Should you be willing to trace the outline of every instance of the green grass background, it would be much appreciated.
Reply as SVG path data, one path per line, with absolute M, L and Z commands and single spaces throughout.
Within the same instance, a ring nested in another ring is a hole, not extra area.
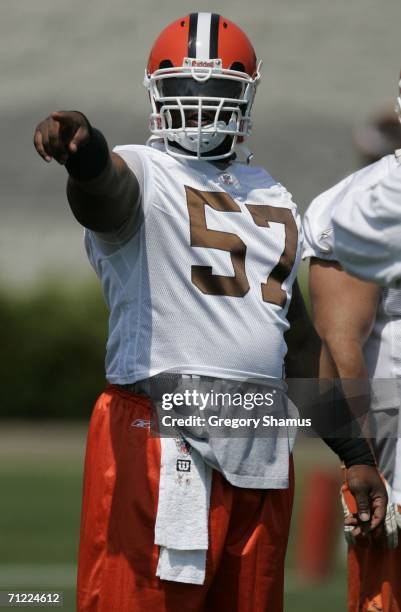
M 2 350 L 0 354 L 0 369 L 8 374 L 8 384 L 3 386 L 0 410 L 0 590 L 52 590 L 64 592 L 64 612 L 75 610 L 75 579 L 81 495 L 83 458 L 87 423 L 95 397 L 103 385 L 103 367 L 107 313 L 100 296 L 99 288 L 92 284 L 78 288 L 49 283 L 30 292 L 0 293 L 0 319 L 2 323 Z M 345 610 L 345 579 L 344 564 L 345 550 L 337 533 L 337 548 L 333 552 L 333 571 L 325 582 L 318 584 L 306 584 L 301 581 L 296 566 L 296 543 L 300 532 L 299 509 L 305 497 L 305 481 L 310 470 L 316 467 L 339 465 L 337 459 L 319 440 L 307 439 L 298 444 L 295 453 L 296 475 L 296 496 L 287 558 L 285 612 L 337 612 Z M 327 525 L 328 530 L 338 529 L 336 525 Z M 18 363 L 19 368 L 10 368 L 10 364 Z M 300 285 L 304 285 L 304 276 L 302 272 Z
M 0 528 L 1 539 L 0 576 L 0 590 L 55 590 L 64 592 L 64 605 L 61 609 L 67 612 L 75 610 L 74 596 L 75 564 L 77 551 L 82 477 L 83 452 L 86 424 L 30 424 L 23 423 L 3 423 L 0 433 L 0 477 L 1 497 Z M 315 440 L 305 440 L 299 444 L 295 454 L 297 483 L 294 516 L 287 559 L 285 612 L 337 612 L 345 609 L 345 578 L 340 539 L 338 535 L 339 550 L 334 551 L 334 570 L 323 584 L 305 585 L 297 577 L 295 566 L 295 544 L 299 531 L 298 510 L 303 498 L 304 482 L 309 471 L 317 465 L 331 466 L 337 462 L 320 442 Z

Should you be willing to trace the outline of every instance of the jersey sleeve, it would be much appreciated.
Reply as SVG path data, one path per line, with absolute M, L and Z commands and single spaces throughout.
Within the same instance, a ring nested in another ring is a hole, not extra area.
M 346 270 L 352 274 L 366 280 L 372 280 L 384 285 L 401 287 L 401 166 L 397 165 L 380 180 L 366 189 L 351 193 L 339 203 L 333 216 L 333 227 L 334 249 L 335 255 Z
M 334 252 L 333 227 L 332 220 L 333 212 L 338 203 L 343 197 L 352 179 L 352 176 L 345 179 L 313 200 L 306 212 L 303 219 L 304 243 L 302 257 L 305 259 L 311 257 L 315 257 L 327 260 L 335 260 L 336 256 Z

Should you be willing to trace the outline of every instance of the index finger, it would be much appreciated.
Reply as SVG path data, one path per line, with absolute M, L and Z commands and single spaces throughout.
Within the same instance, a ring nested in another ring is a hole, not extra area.
M 70 113 L 66 111 L 56 111 L 51 114 L 51 118 L 53 119 L 59 123 L 65 125 L 72 125 L 74 122 L 74 120 Z
M 88 130 L 82 126 L 81 125 L 75 133 L 69 145 L 69 150 L 73 153 L 74 153 L 83 145 L 88 141 Z
M 34 140 L 34 145 L 38 153 L 46 162 L 50 162 L 52 159 L 47 153 L 44 148 L 43 143 L 43 139 L 42 134 L 39 129 L 35 129 Z

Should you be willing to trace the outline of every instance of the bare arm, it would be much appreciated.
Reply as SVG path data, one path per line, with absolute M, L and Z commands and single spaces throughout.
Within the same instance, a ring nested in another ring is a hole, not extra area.
M 367 369 L 363 352 L 364 345 L 372 330 L 376 315 L 377 306 L 381 291 L 377 285 L 356 279 L 348 275 L 337 262 L 312 258 L 310 265 L 310 275 L 309 280 L 314 322 L 317 331 L 322 341 L 319 370 L 319 378 L 324 379 L 341 378 L 343 391 L 354 419 L 367 416 L 370 405 L 370 392 Z
M 353 415 L 366 414 L 370 401 L 368 383 L 361 388 L 361 383 L 368 382 L 368 373 L 363 354 L 363 347 L 372 330 L 376 315 L 377 306 L 380 295 L 380 288 L 373 284 L 364 282 L 350 276 L 344 272 L 337 262 L 312 258 L 310 265 L 310 291 L 315 327 L 322 341 L 319 369 L 319 378 L 341 377 L 344 395 Z M 357 502 L 359 518 L 351 517 L 345 522 L 355 527 L 354 535 L 358 535 L 368 524 L 370 529 L 375 529 L 383 520 L 386 509 L 387 497 L 376 468 L 366 465 L 355 464 L 347 468 L 346 475 L 349 488 Z M 358 388 L 355 396 L 355 382 Z
M 109 162 L 104 171 L 96 178 L 88 181 L 76 180 L 70 176 L 67 185 L 67 196 L 72 211 L 77 220 L 84 226 L 98 232 L 111 232 L 117 230 L 124 225 L 136 207 L 140 205 L 139 199 L 140 193 L 138 181 L 123 159 L 117 153 L 111 153 Z
M 76 111 L 64 111 L 54 113 L 38 124 L 34 136 L 34 142 L 37 152 L 47 163 L 53 159 L 66 166 L 70 174 L 67 186 L 67 195 L 73 214 L 81 224 L 90 229 L 100 232 L 112 232 L 122 227 L 140 204 L 140 188 L 137 178 L 120 156 L 109 152 L 103 136 L 92 128 L 84 115 Z
M 381 290 L 377 285 L 359 280 L 350 276 L 344 272 L 337 262 L 329 262 L 312 258 L 310 266 L 310 293 L 311 297 L 314 323 L 324 348 L 321 357 L 320 377 L 328 377 L 335 370 L 340 378 L 359 379 L 367 378 L 368 374 L 363 354 L 363 347 L 372 330 L 375 319 L 378 302 Z

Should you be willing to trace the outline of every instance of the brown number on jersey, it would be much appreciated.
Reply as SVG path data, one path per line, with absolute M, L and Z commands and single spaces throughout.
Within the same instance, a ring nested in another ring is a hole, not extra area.
M 205 206 L 209 206 L 215 210 L 225 212 L 241 212 L 240 208 L 229 195 L 223 192 L 204 192 L 185 186 L 190 221 L 191 241 L 191 246 L 211 248 L 229 252 L 235 275 L 231 277 L 220 275 L 213 275 L 212 266 L 193 265 L 191 278 L 194 285 L 204 293 L 211 295 L 220 295 L 236 297 L 243 297 L 249 290 L 249 283 L 245 271 L 245 259 L 247 247 L 244 243 L 236 234 L 208 229 L 206 223 Z
M 292 213 L 290 209 L 279 207 L 275 207 L 268 205 L 256 205 L 248 204 L 247 207 L 256 225 L 269 228 L 269 221 L 284 224 L 285 232 L 285 243 L 284 250 L 277 264 L 273 269 L 265 283 L 261 284 L 263 301 L 275 304 L 284 307 L 287 299 L 286 292 L 280 287 L 290 274 L 294 264 L 297 252 L 298 236 L 298 229 Z
M 190 223 L 191 246 L 217 249 L 229 252 L 235 275 L 231 277 L 220 275 L 214 275 L 211 266 L 193 265 L 191 275 L 192 282 L 203 294 L 242 297 L 248 292 L 250 287 L 245 270 L 246 245 L 236 234 L 208 229 L 206 222 L 205 206 L 209 206 L 215 210 L 223 212 L 241 212 L 240 206 L 225 192 L 206 192 L 185 186 Z M 271 272 L 265 283 L 261 283 L 262 300 L 284 308 L 287 299 L 286 292 L 280 287 L 284 282 L 291 272 L 297 253 L 298 231 L 296 223 L 291 210 L 287 208 L 255 204 L 247 204 L 247 208 L 257 226 L 269 228 L 271 222 L 283 224 L 285 229 L 285 242 L 284 249 L 277 264 Z

